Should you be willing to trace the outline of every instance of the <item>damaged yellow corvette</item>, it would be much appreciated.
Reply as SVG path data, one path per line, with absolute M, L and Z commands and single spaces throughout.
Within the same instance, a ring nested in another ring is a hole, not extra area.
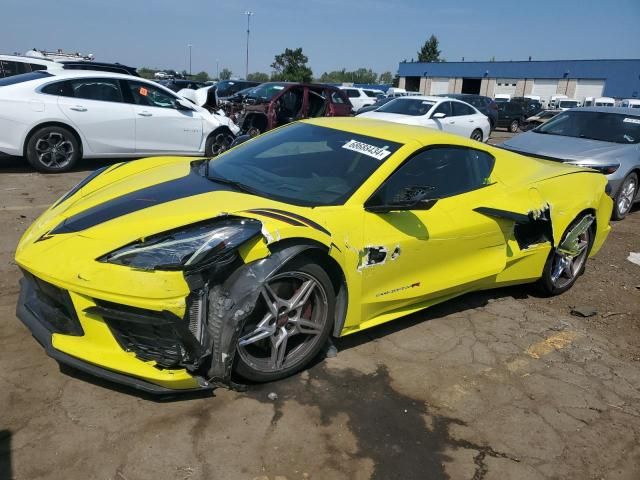
M 230 384 L 232 376 L 260 382 L 278 379 L 300 370 L 319 353 L 329 336 L 346 336 L 471 291 L 536 281 L 550 296 L 568 290 L 584 270 L 587 259 L 599 250 L 608 234 L 612 203 L 605 191 L 607 179 L 596 171 L 525 157 L 480 143 L 428 129 L 354 118 L 327 118 L 299 122 L 245 142 L 213 160 L 161 157 L 113 165 L 93 173 L 47 210 L 23 235 L 15 259 L 24 272 L 17 314 L 52 358 L 81 370 L 152 393 L 198 390 Z

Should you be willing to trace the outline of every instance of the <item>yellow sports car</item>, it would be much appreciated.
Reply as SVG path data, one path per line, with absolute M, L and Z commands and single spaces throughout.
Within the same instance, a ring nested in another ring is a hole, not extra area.
M 569 289 L 607 237 L 613 202 L 605 192 L 607 179 L 596 171 L 525 157 L 475 141 L 429 129 L 356 118 L 326 118 L 299 122 L 253 139 L 214 159 L 160 157 L 112 165 L 90 175 L 47 210 L 22 236 L 15 259 L 24 272 L 17 314 L 53 358 L 87 372 L 152 393 L 211 388 L 239 377 L 260 382 L 278 379 L 300 370 L 315 357 L 330 336 L 346 336 L 471 291 L 536 281 L 550 296 Z

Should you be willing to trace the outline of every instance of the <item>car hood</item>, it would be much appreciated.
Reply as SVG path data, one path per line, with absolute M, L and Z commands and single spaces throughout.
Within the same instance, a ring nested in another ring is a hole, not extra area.
M 515 136 L 500 145 L 505 148 L 520 153 L 529 154 L 563 161 L 594 160 L 611 161 L 637 148 L 637 145 L 629 144 L 620 144 L 595 140 L 537 133 L 532 131 Z
M 260 219 L 265 236 L 277 237 L 288 228 L 309 227 L 317 234 L 323 230 L 324 217 L 315 209 L 291 205 L 238 191 L 234 187 L 211 181 L 204 176 L 204 167 L 208 161 L 177 157 L 156 157 L 112 166 L 94 178 L 67 199 L 59 201 L 38 218 L 23 236 L 16 253 L 18 259 L 25 247 L 32 247 L 30 251 L 50 248 L 63 241 L 77 242 L 84 256 L 93 252 L 103 254 L 140 239 L 180 227 L 226 215 Z M 262 214 L 253 210 L 274 209 L 281 213 Z M 298 217 L 305 220 L 292 221 Z
M 365 112 L 357 116 L 364 118 L 369 118 L 387 121 L 398 123 L 409 124 L 417 124 L 420 117 L 409 115 L 382 112 L 374 111 L 368 111 L 370 112 Z

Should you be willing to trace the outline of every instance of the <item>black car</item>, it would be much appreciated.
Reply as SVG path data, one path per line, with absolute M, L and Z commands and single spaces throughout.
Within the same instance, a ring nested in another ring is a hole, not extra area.
M 203 82 L 201 82 L 192 80 L 174 79 L 168 80 L 162 80 L 157 82 L 173 91 L 177 92 L 183 89 L 191 89 L 196 90 L 203 87 L 208 86 Z
M 513 133 L 517 132 L 520 126 L 524 125 L 526 119 L 530 116 L 527 112 L 527 105 L 523 102 L 517 102 L 510 101 L 506 102 L 498 102 L 498 119 L 496 125 L 496 127 L 504 128 Z
M 490 128 L 492 130 L 497 126 L 498 114 L 498 105 L 495 100 L 489 97 L 473 94 L 442 94 L 437 96 L 453 98 L 463 101 L 473 106 L 483 114 L 489 118 Z
M 526 117 L 530 117 L 543 110 L 542 104 L 537 100 L 532 99 L 524 97 L 513 97 L 509 102 L 518 103 L 523 103 L 525 107 L 525 113 Z
M 262 82 L 249 81 L 241 80 L 224 80 L 219 82 L 215 85 L 216 93 L 218 99 L 226 99 L 243 90 L 260 85 Z

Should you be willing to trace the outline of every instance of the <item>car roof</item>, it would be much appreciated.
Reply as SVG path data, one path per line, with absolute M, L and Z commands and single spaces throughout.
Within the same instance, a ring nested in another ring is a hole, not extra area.
M 71 78 L 80 78 L 101 77 L 106 78 L 127 79 L 139 81 L 142 80 L 156 84 L 159 84 L 151 80 L 132 75 L 97 70 L 71 69 L 52 72 L 47 72 L 58 79 Z
M 574 108 L 567 111 L 586 111 L 606 113 L 611 113 L 623 115 L 633 115 L 638 116 L 640 113 L 638 109 L 623 107 L 612 107 L 594 106 L 589 107 L 582 107 Z

